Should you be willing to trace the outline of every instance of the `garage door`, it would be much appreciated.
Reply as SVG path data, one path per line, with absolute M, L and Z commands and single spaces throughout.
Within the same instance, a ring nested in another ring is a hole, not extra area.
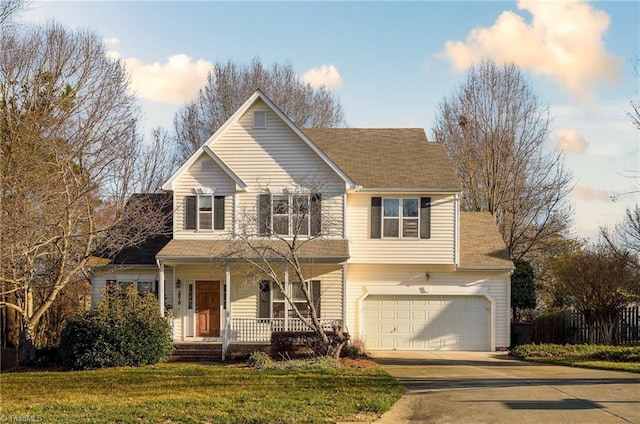
M 385 295 L 369 295 L 364 302 L 364 324 L 366 345 L 369 350 L 463 350 L 486 351 L 490 350 L 490 304 L 486 298 L 481 296 Z

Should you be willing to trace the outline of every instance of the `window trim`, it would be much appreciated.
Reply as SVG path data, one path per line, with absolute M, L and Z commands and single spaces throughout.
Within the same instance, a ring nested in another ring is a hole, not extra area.
M 269 207 L 268 226 L 267 230 L 273 235 L 285 237 L 313 237 L 311 230 L 312 228 L 312 203 L 321 201 L 321 195 L 314 193 L 305 194 L 291 193 L 264 193 L 269 195 Z M 277 233 L 274 227 L 274 217 L 282 217 L 286 214 L 275 213 L 275 199 L 284 197 L 287 198 L 287 234 Z M 306 232 L 301 232 L 295 233 L 296 218 L 298 215 L 295 210 L 296 208 L 296 199 L 302 199 L 306 200 L 306 211 L 303 216 L 306 223 Z M 259 210 L 260 220 L 262 214 Z M 317 211 L 321 215 L 321 209 Z M 263 236 L 270 236 L 268 235 L 260 234 Z M 320 232 L 321 224 L 318 230 Z
M 273 280 L 261 280 L 259 283 L 258 298 L 258 308 L 260 308 L 260 303 L 264 300 L 260 298 L 268 291 L 269 296 L 268 301 L 268 319 L 281 319 L 285 317 L 283 312 L 283 316 L 279 317 L 274 316 L 274 304 L 282 304 L 282 311 L 284 312 L 288 303 L 287 299 L 283 294 L 281 299 L 276 298 L 276 293 L 280 291 L 278 286 Z M 321 292 L 322 280 L 312 279 L 314 280 L 307 280 L 305 283 L 309 285 L 311 300 L 316 308 L 317 318 L 321 320 L 321 308 L 319 307 L 322 297 Z M 292 303 L 297 304 L 302 304 L 306 307 L 307 303 L 303 296 L 298 299 L 291 299 Z M 298 318 L 290 305 L 289 304 L 288 314 L 289 318 Z M 290 297 L 293 297 L 293 286 L 296 284 L 300 284 L 300 282 L 296 281 L 289 284 Z M 319 299 L 314 299 L 314 284 L 318 285 L 319 289 L 317 290 Z
M 213 193 L 197 193 L 185 197 L 184 222 L 184 229 L 190 231 L 202 231 L 211 232 L 224 230 L 225 224 L 224 214 L 225 196 L 217 196 Z M 190 214 L 188 203 L 190 198 L 195 200 L 195 215 L 193 218 L 193 222 L 194 228 L 189 228 Z M 211 226 L 208 228 L 201 228 L 201 213 L 206 213 L 211 215 Z M 201 198 L 205 197 L 209 197 L 211 200 L 211 211 L 201 211 Z M 218 212 L 217 210 L 220 205 L 222 208 L 222 215 L 218 217 Z
M 381 200 L 380 239 L 397 239 L 420 240 L 421 223 L 420 212 L 420 208 L 421 204 L 420 197 L 382 197 Z M 417 216 L 413 217 L 404 217 L 404 200 L 415 200 L 417 203 Z M 385 236 L 384 227 L 385 220 L 398 220 L 398 236 Z M 385 200 L 398 200 L 398 215 L 393 217 L 389 216 L 385 216 L 385 209 L 384 211 Z M 416 235 L 415 237 L 404 236 L 404 220 L 417 220 Z

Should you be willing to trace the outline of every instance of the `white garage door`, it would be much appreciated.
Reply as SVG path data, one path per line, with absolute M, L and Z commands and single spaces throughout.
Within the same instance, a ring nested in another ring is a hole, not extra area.
M 490 351 L 490 304 L 486 298 L 481 296 L 387 295 L 369 295 L 364 302 L 364 322 L 366 346 L 371 350 L 461 350 Z

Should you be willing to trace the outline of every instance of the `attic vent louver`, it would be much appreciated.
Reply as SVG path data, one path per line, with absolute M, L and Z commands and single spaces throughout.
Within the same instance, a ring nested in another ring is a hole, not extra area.
M 267 126 L 267 116 L 266 111 L 262 110 L 260 111 L 254 111 L 253 118 L 253 128 L 266 128 Z

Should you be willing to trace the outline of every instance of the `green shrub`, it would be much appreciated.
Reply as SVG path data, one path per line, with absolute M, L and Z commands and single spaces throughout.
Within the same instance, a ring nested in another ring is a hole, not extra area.
M 616 346 L 581 344 L 568 344 L 564 345 L 554 344 L 531 344 L 518 346 L 511 351 L 512 356 L 522 359 L 537 359 L 555 361 L 599 361 L 622 362 L 640 362 L 640 347 Z
M 249 357 L 247 361 L 248 365 L 255 368 L 260 369 L 270 368 L 272 366 L 273 362 L 271 358 L 267 353 L 260 351 L 254 351 Z
M 62 331 L 59 351 L 63 366 L 72 369 L 89 369 L 118 366 L 137 366 L 157 363 L 168 359 L 173 350 L 171 330 L 167 320 L 159 315 L 157 299 L 150 292 L 141 297 L 132 287 L 126 293 L 116 288 L 106 296 L 106 301 L 100 304 L 92 311 L 69 319 Z

